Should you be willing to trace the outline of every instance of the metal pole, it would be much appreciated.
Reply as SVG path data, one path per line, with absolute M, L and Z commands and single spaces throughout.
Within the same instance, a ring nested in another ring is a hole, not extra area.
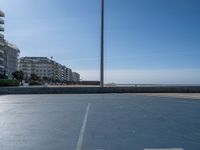
M 101 70 L 100 73 L 100 86 L 103 87 L 104 87 L 104 0 L 102 0 L 101 9 L 101 55 L 100 70 Z
M 52 68 L 50 69 L 52 69 L 51 80 L 51 84 L 53 84 L 54 69 L 53 68 L 54 68 L 53 65 L 53 56 L 51 56 L 51 60 Z

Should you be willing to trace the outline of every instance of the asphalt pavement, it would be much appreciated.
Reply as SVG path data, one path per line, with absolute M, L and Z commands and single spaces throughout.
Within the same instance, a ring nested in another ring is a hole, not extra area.
M 8 95 L 0 96 L 0 150 L 169 150 L 196 150 L 200 149 L 200 101 L 198 100 L 183 98 L 163 97 L 132 94 L 109 94 L 81 95 Z

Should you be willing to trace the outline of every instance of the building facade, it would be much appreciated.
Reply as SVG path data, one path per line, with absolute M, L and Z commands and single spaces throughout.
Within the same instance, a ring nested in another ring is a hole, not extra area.
M 2 39 L 0 39 L 0 74 L 3 74 L 5 69 L 4 66 L 4 40 Z
M 4 68 L 6 75 L 10 78 L 12 78 L 12 73 L 18 70 L 19 58 L 20 50 L 14 45 L 6 41 L 5 40 L 4 51 Z
M 5 69 L 4 66 L 4 34 L 3 36 L 4 29 L 2 25 L 4 24 L 3 16 L 4 17 L 5 16 L 3 12 L 0 10 L 0 74 L 3 74 Z
M 80 81 L 80 74 L 76 72 L 72 72 L 72 77 L 74 82 L 76 82 Z
M 28 79 L 31 77 L 31 74 L 34 74 L 43 79 L 44 77 L 49 79 L 52 81 L 57 81 L 62 82 L 69 81 L 73 81 L 73 79 L 72 70 L 63 65 L 62 65 L 57 62 L 50 59 L 46 57 L 21 57 L 19 63 L 19 69 L 23 71 L 24 73 L 25 78 Z
M 66 71 L 67 81 L 72 81 L 73 79 L 72 70 L 69 68 L 67 68 Z
M 19 66 L 19 70 L 22 70 L 24 72 L 24 76 L 27 80 L 28 79 L 31 77 L 31 74 L 34 74 L 41 78 L 48 77 L 46 78 L 53 79 L 54 75 L 53 69 L 54 63 L 49 59 L 45 57 L 22 57 L 21 59 L 20 57 Z
M 5 16 L 5 15 L 0 9 L 0 74 L 4 74 L 6 75 L 10 78 L 12 78 L 12 73 L 18 70 L 18 66 L 19 56 L 20 50 L 14 45 L 8 42 L 4 39 L 4 34 L 3 36 L 4 29 L 2 25 L 4 24 L 3 16 L 4 18 Z

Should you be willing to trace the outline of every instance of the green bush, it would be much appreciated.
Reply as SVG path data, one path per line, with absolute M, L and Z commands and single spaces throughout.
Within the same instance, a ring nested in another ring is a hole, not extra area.
M 19 86 L 19 82 L 16 80 L 2 79 L 0 79 L 0 86 Z
M 1 74 L 0 75 L 0 79 L 8 79 L 8 76 Z

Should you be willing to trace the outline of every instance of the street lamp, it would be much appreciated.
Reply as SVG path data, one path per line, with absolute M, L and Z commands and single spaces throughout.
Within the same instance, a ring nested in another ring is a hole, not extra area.
M 104 0 L 101 0 L 101 4 L 102 2 L 101 7 L 101 55 L 100 62 L 101 60 L 100 65 L 100 87 L 102 87 L 103 89 L 104 85 Z

